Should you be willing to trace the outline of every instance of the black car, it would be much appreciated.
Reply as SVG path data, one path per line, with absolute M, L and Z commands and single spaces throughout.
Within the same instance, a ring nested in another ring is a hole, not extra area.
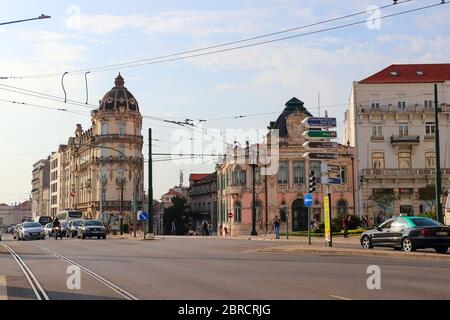
M 388 220 L 376 228 L 363 233 L 360 240 L 361 244 L 364 249 L 370 249 L 376 246 L 385 247 L 390 247 L 407 252 L 411 252 L 417 249 L 434 248 L 439 253 L 446 254 L 450 245 L 450 228 L 445 226 L 438 222 L 432 219 L 423 217 L 403 217 L 399 216 Z

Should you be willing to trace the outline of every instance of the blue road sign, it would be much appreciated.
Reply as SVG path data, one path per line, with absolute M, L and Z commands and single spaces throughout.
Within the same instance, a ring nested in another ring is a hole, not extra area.
M 342 180 L 338 178 L 328 178 L 328 184 L 333 184 L 338 185 L 342 184 Z
M 307 194 L 304 199 L 304 205 L 307 207 L 311 207 L 313 203 L 313 198 L 311 194 Z
M 148 219 L 148 214 L 146 212 L 142 212 L 141 214 L 140 212 L 139 219 L 141 221 L 147 221 Z
M 304 120 L 306 121 L 303 121 L 311 127 L 326 128 L 332 128 L 337 127 L 337 122 L 336 118 L 315 117 L 311 117 Z

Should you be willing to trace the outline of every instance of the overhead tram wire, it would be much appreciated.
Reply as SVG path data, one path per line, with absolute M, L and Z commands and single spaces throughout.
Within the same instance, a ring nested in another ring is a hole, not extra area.
M 25 106 L 35 108 L 53 111 L 57 111 L 62 112 L 79 115 L 86 116 L 90 116 L 87 114 L 70 110 L 62 108 L 55 108 L 33 104 L 19 101 L 4 99 L 0 99 L 0 102 L 6 102 L 12 104 L 21 106 Z
M 196 49 L 178 52 L 155 57 L 131 61 L 127 62 L 76 70 L 68 73 L 76 75 L 88 72 L 96 72 L 105 71 L 125 67 L 139 66 L 144 63 L 184 55 L 219 48 L 269 37 L 298 30 L 304 29 L 345 19 L 368 13 L 364 10 L 338 17 L 320 21 L 279 31 L 243 39 L 224 43 L 205 47 Z M 20 76 L 0 77 L 0 79 L 22 79 L 45 78 L 60 76 L 62 72 L 54 73 L 40 74 L 25 76 Z M 415 0 L 402 0 L 404 1 L 399 1 L 386 5 L 380 7 L 380 9 L 384 9 L 413 1 Z M 273 40 L 269 42 L 280 41 L 292 38 L 288 37 L 286 38 L 281 38 Z M 251 46 L 263 44 L 266 42 L 258 42 L 250 45 Z M 242 46 L 234 48 L 244 48 L 248 46 Z M 298 34 L 291 37 L 298 37 Z M 211 52 L 216 54 L 216 51 Z

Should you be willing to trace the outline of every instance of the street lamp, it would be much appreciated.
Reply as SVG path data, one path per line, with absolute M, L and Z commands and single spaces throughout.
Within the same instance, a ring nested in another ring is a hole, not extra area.
M 18 23 L 30 21 L 37 20 L 49 19 L 52 17 L 48 15 L 41 14 L 41 15 L 35 18 L 26 19 L 13 21 L 6 22 L 0 23 L 0 25 L 5 25 Z
M 249 159 L 250 165 L 252 168 L 252 227 L 251 236 L 257 236 L 258 234 L 256 230 L 256 169 L 258 165 L 259 155 L 259 148 L 258 146 L 256 151 L 255 153 L 255 148 L 251 148 L 251 150 L 249 150 L 249 143 L 247 140 L 247 151 L 250 151 Z

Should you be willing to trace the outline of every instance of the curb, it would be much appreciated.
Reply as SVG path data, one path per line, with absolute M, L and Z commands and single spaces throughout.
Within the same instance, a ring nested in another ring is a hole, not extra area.
M 271 248 L 261 248 L 247 251 L 247 252 L 268 253 L 300 253 L 323 254 L 328 254 L 340 256 L 354 256 L 381 257 L 401 258 L 417 260 L 431 260 L 450 261 L 450 254 L 442 255 L 443 254 L 425 253 L 421 253 L 415 252 L 411 253 L 397 252 L 392 252 L 381 250 L 372 249 L 370 250 L 362 250 L 364 249 L 357 250 L 338 248 L 322 248 L 300 247 L 273 247 Z

